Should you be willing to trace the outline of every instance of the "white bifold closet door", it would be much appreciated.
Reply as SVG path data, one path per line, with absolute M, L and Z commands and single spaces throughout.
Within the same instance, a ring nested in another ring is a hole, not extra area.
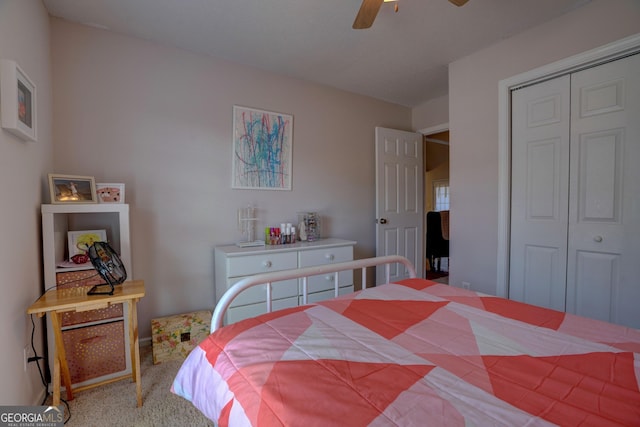
M 640 328 L 640 215 L 640 54 L 629 57 L 550 80 L 512 92 L 512 176 L 509 298 L 516 300 L 624 325 Z

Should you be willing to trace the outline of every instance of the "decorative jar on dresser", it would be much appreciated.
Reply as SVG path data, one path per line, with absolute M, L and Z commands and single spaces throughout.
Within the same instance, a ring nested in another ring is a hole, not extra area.
M 331 238 L 309 242 L 300 242 L 291 244 L 241 248 L 235 245 L 219 246 L 215 248 L 215 288 L 217 301 L 228 288 L 243 278 L 255 274 L 349 261 L 353 260 L 353 249 L 356 243 L 355 241 Z M 238 296 L 231 304 L 227 313 L 226 324 L 232 323 L 261 314 L 266 312 L 265 284 L 247 290 Z M 302 280 L 292 279 L 273 285 L 272 297 L 272 310 L 294 307 L 302 304 Z M 308 297 L 307 302 L 311 303 L 334 297 L 334 275 L 310 277 L 307 285 Z M 344 271 L 338 275 L 339 294 L 346 294 L 354 291 L 353 271 Z

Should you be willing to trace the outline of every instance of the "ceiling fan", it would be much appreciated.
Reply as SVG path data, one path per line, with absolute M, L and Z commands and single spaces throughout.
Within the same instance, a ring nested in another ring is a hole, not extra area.
M 371 27 L 383 2 L 388 1 L 396 1 L 394 0 L 363 0 L 360 8 L 353 24 L 353 29 L 363 29 Z M 447 0 L 451 3 L 457 6 L 462 6 L 469 0 Z M 396 6 L 396 12 L 397 10 L 397 4 Z

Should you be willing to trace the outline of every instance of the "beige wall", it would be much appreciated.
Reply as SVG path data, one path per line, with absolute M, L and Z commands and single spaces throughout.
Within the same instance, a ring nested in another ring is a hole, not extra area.
M 126 200 L 130 205 L 134 278 L 146 280 L 148 295 L 140 302 L 140 336 L 150 337 L 150 321 L 154 317 L 214 307 L 213 247 L 237 241 L 236 210 L 250 203 L 258 206 L 259 228 L 284 222 L 295 222 L 298 210 L 316 210 L 322 214 L 324 235 L 357 240 L 355 257 L 375 256 L 374 127 L 379 126 L 411 130 L 411 109 L 272 74 L 129 37 L 52 19 L 52 48 L 55 124 L 55 172 L 95 176 L 98 182 L 125 182 Z M 231 190 L 232 105 L 240 105 L 292 114 L 294 118 L 293 145 L 293 191 Z
M 547 23 L 534 28 L 450 64 L 449 79 L 450 97 L 449 120 L 451 136 L 451 202 L 451 239 L 450 254 L 453 261 L 450 276 L 450 284 L 459 285 L 463 281 L 470 281 L 472 289 L 495 294 L 497 277 L 498 197 L 498 85 L 501 80 L 640 32 L 640 2 L 636 0 L 595 0 L 583 7 Z
M 0 0 L 0 58 L 15 60 L 35 84 L 37 100 L 36 111 L 38 134 L 38 142 L 26 142 L 0 128 L 0 232 L 0 293 L 0 339 L 2 343 L 0 405 L 16 404 L 27 405 L 39 405 L 45 389 L 41 382 L 36 365 L 32 362 L 25 373 L 23 350 L 26 345 L 30 344 L 31 322 L 26 313 L 27 307 L 38 298 L 42 290 L 40 215 L 41 198 L 45 187 L 45 178 L 52 165 L 51 116 L 51 79 L 49 49 L 49 23 L 47 13 L 39 0 Z M 43 355 L 41 319 L 35 318 L 36 329 L 35 344 L 39 355 Z
M 432 99 L 412 109 L 412 122 L 413 128 L 417 131 L 448 123 L 449 119 L 449 96 L 447 95 Z

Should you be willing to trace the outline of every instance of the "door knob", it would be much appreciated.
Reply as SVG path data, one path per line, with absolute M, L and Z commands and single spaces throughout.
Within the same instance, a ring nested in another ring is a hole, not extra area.
M 598 242 L 598 243 L 603 241 L 603 237 L 599 235 L 597 236 L 596 236 L 592 239 L 596 242 Z
M 387 219 L 383 218 L 380 218 L 380 219 L 376 221 L 380 224 L 385 224 L 387 223 Z

